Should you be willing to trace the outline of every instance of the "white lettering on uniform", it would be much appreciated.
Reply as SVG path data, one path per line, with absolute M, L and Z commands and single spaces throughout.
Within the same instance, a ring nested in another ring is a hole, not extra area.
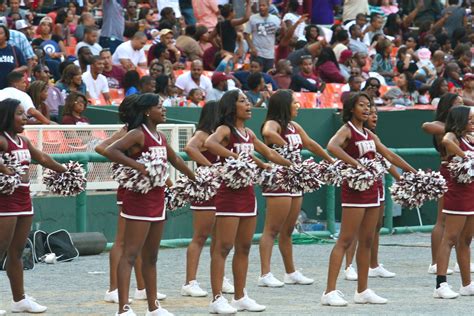
M 302 145 L 302 140 L 299 134 L 289 134 L 285 135 L 288 141 L 288 143 L 294 147 L 297 147 L 298 145 Z
M 154 147 L 149 147 L 149 151 L 153 154 L 154 154 L 161 158 L 167 159 L 167 151 L 165 146 L 152 146 Z
M 30 163 L 31 161 L 31 155 L 29 150 L 25 149 L 17 149 L 19 150 L 15 150 L 11 151 L 11 154 L 13 154 L 17 160 L 18 162 L 23 163 L 21 162 L 26 162 Z
M 254 145 L 251 143 L 235 143 L 234 145 L 235 151 L 236 153 L 240 153 L 242 152 L 250 154 L 252 154 L 254 150 Z
M 361 141 L 355 142 L 355 143 L 359 151 L 359 157 L 361 157 L 365 155 L 366 153 L 371 152 L 376 152 L 376 148 L 375 143 L 373 140 L 363 140 L 365 141 Z

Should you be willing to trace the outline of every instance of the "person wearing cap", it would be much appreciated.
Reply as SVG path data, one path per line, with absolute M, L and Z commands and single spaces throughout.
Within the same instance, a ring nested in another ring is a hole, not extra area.
M 29 31 L 31 27 L 26 21 L 21 19 L 22 20 L 17 20 L 15 23 L 15 29 L 20 32 L 24 34 L 27 38 L 29 40 L 31 40 L 30 33 Z
M 346 81 L 349 79 L 350 75 L 350 70 L 353 65 L 354 65 L 354 61 L 352 59 L 352 55 L 353 57 L 352 51 L 348 49 L 342 51 L 339 58 L 338 62 L 341 74 L 345 79 Z
M 144 46 L 146 45 L 147 39 L 146 35 L 142 32 L 136 32 L 132 39 L 121 44 L 117 48 L 112 57 L 113 64 L 117 65 L 121 65 L 126 70 L 133 70 L 137 67 L 147 68 L 147 61 L 144 50 Z
M 206 102 L 209 101 L 219 101 L 223 95 L 228 89 L 228 84 L 227 80 L 232 79 L 232 77 L 223 72 L 214 72 L 214 73 L 211 79 L 212 85 L 212 89 L 210 89 L 206 95 Z
M 472 73 L 466 73 L 463 78 L 463 89 L 461 93 L 461 98 L 462 96 L 463 100 L 464 105 L 470 106 L 474 106 L 474 74 Z
M 201 60 L 194 60 L 191 65 L 191 71 L 184 73 L 177 78 L 175 84 L 178 89 L 178 94 L 182 96 L 187 96 L 192 88 L 201 88 L 206 95 L 212 88 L 212 84 L 211 79 L 202 74 L 203 72 L 203 64 Z
M 160 59 L 160 56 L 163 52 L 159 44 L 161 44 L 165 46 L 167 50 L 168 57 L 166 59 L 172 64 L 178 63 L 181 56 L 181 53 L 174 43 L 174 35 L 172 30 L 167 28 L 163 28 L 159 33 L 159 42 L 152 45 L 148 51 L 147 57 L 148 65 L 155 59 Z

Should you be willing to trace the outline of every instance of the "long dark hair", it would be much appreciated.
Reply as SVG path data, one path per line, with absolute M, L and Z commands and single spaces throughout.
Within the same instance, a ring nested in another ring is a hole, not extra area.
M 429 92 L 431 100 L 436 99 L 434 98 L 439 98 L 442 96 L 441 91 L 441 87 L 442 83 L 446 81 L 446 79 L 442 77 L 438 77 L 438 78 L 434 80 L 429 90 Z
M 218 122 L 217 126 L 223 125 L 228 126 L 233 134 L 236 134 L 235 124 L 235 120 L 237 111 L 236 107 L 236 103 L 242 90 L 234 89 L 236 90 L 231 90 L 224 93 L 219 102 L 218 109 Z
M 210 134 L 214 131 L 217 123 L 219 103 L 217 101 L 213 100 L 214 101 L 208 101 L 204 106 L 201 112 L 198 124 L 196 130 L 202 131 L 207 133 Z
M 272 120 L 278 122 L 281 128 L 282 132 L 286 132 L 288 124 L 291 120 L 291 105 L 293 101 L 293 95 L 291 90 L 287 89 L 281 89 L 276 92 L 270 97 L 269 101 L 267 114 L 263 124 L 262 123 L 262 128 L 267 121 Z
M 397 24 L 396 20 L 399 15 L 396 13 L 392 13 L 387 16 L 387 18 L 385 26 L 386 30 L 387 30 L 386 33 L 388 35 L 394 36 L 399 34 L 401 29 L 399 24 Z
M 446 133 L 450 132 L 454 133 L 457 137 L 461 137 L 463 133 L 464 133 L 469 122 L 469 119 L 471 108 L 466 106 L 456 106 L 451 109 L 447 117 L 446 122 L 445 129 Z
M 17 107 L 20 106 L 20 101 L 15 99 L 9 98 L 6 99 L 1 101 L 0 102 L 0 132 L 6 132 L 10 131 L 13 127 L 14 122 L 14 118 Z
M 328 61 L 330 61 L 334 63 L 339 70 L 339 65 L 334 52 L 330 47 L 324 47 L 321 51 L 320 55 L 316 63 L 316 67 L 318 67 Z
M 118 113 L 120 121 L 127 125 L 127 129 L 132 124 L 133 120 L 137 117 L 137 113 L 135 110 L 135 104 L 137 103 L 140 96 L 138 94 L 134 94 L 132 95 L 126 96 L 122 101 L 118 109 Z
M 78 98 L 82 98 L 85 102 L 85 104 L 84 111 L 87 107 L 87 105 L 88 101 L 85 95 L 79 92 L 72 91 L 66 98 L 65 100 L 65 104 L 63 110 L 63 116 L 70 115 L 72 115 L 72 113 L 74 109 L 75 102 L 76 102 Z
M 148 109 L 159 104 L 160 100 L 159 96 L 156 94 L 150 93 L 146 93 L 140 95 L 134 104 L 135 104 L 134 109 L 135 107 L 136 114 L 135 118 L 131 121 L 127 130 L 131 130 L 140 126 L 146 122 L 146 116 L 145 114 Z
M 352 118 L 353 114 L 352 111 L 355 107 L 355 106 L 361 97 L 364 97 L 368 99 L 370 103 L 370 107 L 374 106 L 373 105 L 373 101 L 372 99 L 367 93 L 363 92 L 355 92 L 357 93 L 353 93 L 344 101 L 343 106 L 342 120 L 345 123 L 349 122 Z
M 138 88 L 139 86 L 140 77 L 137 71 L 135 70 L 130 70 L 125 73 L 123 81 L 123 86 L 125 90 L 125 91 L 132 87 L 134 87 Z
M 455 100 L 459 95 L 454 93 L 446 93 L 441 97 L 437 107 L 436 113 L 435 120 L 438 121 L 445 123 L 447 119 L 449 113 L 452 107 Z

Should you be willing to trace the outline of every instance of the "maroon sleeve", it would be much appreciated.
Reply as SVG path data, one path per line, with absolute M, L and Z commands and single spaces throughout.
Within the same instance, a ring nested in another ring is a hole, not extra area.
M 339 70 L 336 65 L 332 62 L 325 62 L 325 63 L 319 66 L 318 68 L 319 74 L 320 74 L 322 78 L 325 78 L 326 83 L 345 83 L 345 79 L 341 74 Z
M 69 115 L 65 115 L 67 116 L 63 116 L 62 119 L 61 124 L 68 125 L 74 125 L 76 124 L 76 120 L 73 116 Z

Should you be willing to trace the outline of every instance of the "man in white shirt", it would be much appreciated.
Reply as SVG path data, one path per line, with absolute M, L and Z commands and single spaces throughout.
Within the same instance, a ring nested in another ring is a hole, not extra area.
M 91 51 L 94 56 L 98 56 L 99 55 L 102 48 L 98 43 L 99 32 L 96 26 L 86 26 L 84 32 L 84 36 L 83 41 L 79 42 L 76 47 L 76 55 L 78 54 L 78 50 L 82 47 L 86 46 L 90 48 Z
M 6 78 L 8 87 L 0 90 L 0 101 L 9 98 L 15 99 L 20 101 L 20 103 L 28 117 L 32 117 L 41 124 L 56 124 L 51 121 L 40 112 L 36 109 L 30 96 L 26 92 L 26 82 L 22 73 L 18 72 L 10 72 Z
M 144 46 L 146 45 L 147 39 L 146 35 L 142 32 L 136 32 L 132 39 L 119 45 L 113 55 L 112 60 L 113 64 L 120 65 L 126 70 L 133 70 L 137 67 L 147 67 L 147 62 L 144 50 Z
M 183 74 L 178 77 L 176 81 L 175 85 L 178 89 L 178 94 L 180 95 L 187 96 L 192 89 L 199 88 L 207 94 L 212 88 L 212 84 L 210 79 L 202 74 L 203 70 L 203 64 L 201 60 L 194 60 L 191 65 L 191 71 Z
M 108 82 L 106 78 L 102 73 L 104 68 L 104 63 L 103 59 L 99 56 L 94 56 L 92 62 L 90 71 L 88 71 L 82 74 L 82 79 L 87 88 L 89 95 L 94 99 L 99 99 L 102 94 L 107 104 L 111 104 L 111 99 L 109 93 L 109 89 Z

